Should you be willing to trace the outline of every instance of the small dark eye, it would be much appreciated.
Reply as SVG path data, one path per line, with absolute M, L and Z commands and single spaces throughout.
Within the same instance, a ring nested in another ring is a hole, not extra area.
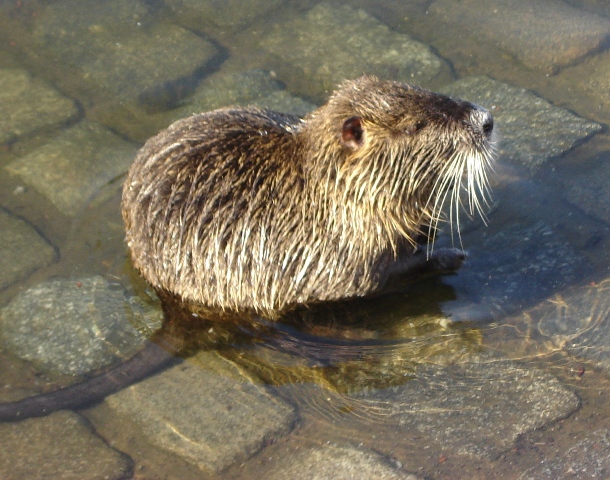
M 413 134 L 422 129 L 428 124 L 425 120 L 421 120 L 416 122 L 415 122 L 407 127 L 404 132 L 409 135 Z
M 342 128 L 341 138 L 344 145 L 350 149 L 355 150 L 363 144 L 364 140 L 364 130 L 361 117 L 357 116 L 353 116 L 344 121 Z

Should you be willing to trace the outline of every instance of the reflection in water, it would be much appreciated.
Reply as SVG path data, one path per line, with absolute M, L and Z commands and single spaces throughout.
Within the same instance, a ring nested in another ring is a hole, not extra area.
M 554 295 L 537 305 L 519 314 L 507 318 L 493 328 L 486 331 L 486 343 L 491 348 L 496 348 L 508 353 L 514 358 L 529 360 L 561 354 L 570 353 L 584 360 L 594 361 L 606 369 L 610 368 L 610 347 L 607 340 L 610 333 L 610 280 L 606 279 L 600 282 L 592 282 L 588 285 L 572 287 Z
M 169 298 L 164 298 L 167 321 L 155 340 L 168 344 L 183 357 L 191 357 L 201 350 L 213 349 L 255 378 L 282 391 L 299 390 L 289 394 L 289 399 L 309 406 L 328 415 L 351 413 L 358 416 L 385 415 L 389 407 L 371 409 L 369 405 L 365 407 L 355 396 L 402 385 L 418 376 L 418 369 L 423 365 L 444 365 L 465 362 L 479 352 L 482 336 L 479 329 L 465 323 L 454 324 L 439 310 L 438 303 L 453 298 L 452 290 L 441 285 L 436 278 L 412 286 L 408 292 L 377 297 L 373 299 L 358 299 L 300 307 L 272 321 L 256 316 L 217 314 L 191 306 L 185 306 Z

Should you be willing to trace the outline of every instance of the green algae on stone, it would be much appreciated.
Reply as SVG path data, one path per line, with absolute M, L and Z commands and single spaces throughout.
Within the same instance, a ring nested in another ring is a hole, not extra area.
M 30 419 L 15 423 L 0 423 L 0 437 L 2 441 L 0 452 L 0 479 L 19 479 L 36 480 L 50 479 L 73 480 L 119 480 L 133 477 L 133 463 L 130 458 L 109 446 L 105 441 L 94 433 L 88 423 L 81 417 L 74 413 L 63 411 L 38 419 Z
M 136 153 L 136 147 L 100 124 L 85 120 L 59 134 L 55 139 L 9 164 L 6 168 L 9 172 L 20 176 L 23 181 L 45 196 L 63 213 L 70 216 L 77 214 L 86 204 L 104 185 L 125 173 L 128 169 Z
M 0 145 L 41 129 L 50 128 L 58 128 L 78 116 L 78 112 L 75 103 L 41 80 L 33 77 L 26 70 L 14 69 L 0 69 Z
M 24 221 L 0 209 L 0 290 L 17 281 L 24 278 L 34 271 L 44 267 L 52 262 L 56 257 L 55 249 L 37 232 L 35 228 Z
M 550 160 L 574 147 L 577 143 L 598 132 L 603 128 L 600 124 L 580 117 L 562 108 L 555 106 L 530 91 L 482 76 L 463 78 L 439 90 L 443 93 L 479 104 L 492 112 L 499 135 L 499 154 L 501 158 L 524 165 L 534 170 Z

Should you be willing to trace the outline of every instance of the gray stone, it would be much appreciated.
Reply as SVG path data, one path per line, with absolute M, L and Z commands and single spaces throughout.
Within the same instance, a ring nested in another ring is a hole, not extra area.
M 486 305 L 495 307 L 501 310 L 510 310 L 532 304 L 571 284 L 580 279 L 587 273 L 588 265 L 585 259 L 555 233 L 552 228 L 541 222 L 531 225 L 518 224 L 504 227 L 501 231 L 490 236 L 484 231 L 477 234 L 480 245 L 476 246 L 477 254 L 472 255 L 456 275 L 447 277 L 444 281 L 459 291 L 464 288 L 471 292 L 476 292 L 477 298 L 483 299 Z
M 587 167 L 584 166 L 576 171 L 572 171 L 569 176 L 564 176 L 564 183 L 566 187 L 564 191 L 567 199 L 572 203 L 591 215 L 595 216 L 610 224 L 610 190 L 609 186 L 610 172 L 610 163 L 607 156 L 603 156 L 601 161 Z
M 290 21 L 274 24 L 260 41 L 260 46 L 280 61 L 291 65 L 282 76 L 289 80 L 288 84 L 301 84 L 306 80 L 310 89 L 320 95 L 326 95 L 345 79 L 357 78 L 364 73 L 373 74 L 383 78 L 394 78 L 420 84 L 428 84 L 444 76 L 445 81 L 450 78 L 446 64 L 425 45 L 412 39 L 408 35 L 395 32 L 365 12 L 345 5 L 322 3 Z
M 55 250 L 33 227 L 23 220 L 0 210 L 0 290 L 17 281 L 24 278 L 31 273 L 51 263 L 56 257 Z
M 181 23 L 198 31 L 202 31 L 208 26 L 213 26 L 224 30 L 235 31 L 242 28 L 270 11 L 275 10 L 283 4 L 285 0 L 170 0 L 166 0 L 168 5 Z
M 489 109 L 493 114 L 500 138 L 499 153 L 502 158 L 522 164 L 532 169 L 536 169 L 549 160 L 567 151 L 580 141 L 601 130 L 601 125 L 577 116 L 562 108 L 553 105 L 529 91 L 485 77 L 468 77 L 457 81 L 441 89 L 443 93 L 477 103 Z
M 40 419 L 31 419 L 16 423 L 8 423 L 0 424 L 0 437 L 2 441 L 0 452 L 0 477 L 4 479 L 17 480 L 34 480 L 38 479 L 75 480 L 108 480 L 130 478 L 133 473 L 132 461 L 126 456 L 110 447 L 100 438 L 94 434 L 84 420 L 76 414 L 67 412 L 59 412 Z
M 415 480 L 421 477 L 404 472 L 401 468 L 375 452 L 346 445 L 338 445 L 329 444 L 291 452 L 283 456 L 278 462 L 273 464 L 273 470 L 265 474 L 265 478 L 269 480 L 322 480 L 326 479 L 341 480 L 367 480 L 371 479 L 382 480 L 390 479 Z
M 0 145 L 41 129 L 50 128 L 57 128 L 77 117 L 78 111 L 73 101 L 63 96 L 57 91 L 42 81 L 31 77 L 26 71 L 17 69 L 0 69 Z
M 20 357 L 37 363 L 48 370 L 75 375 L 81 375 L 131 356 L 141 348 L 146 334 L 160 326 L 161 320 L 160 312 L 148 309 L 134 301 L 127 301 L 123 290 L 120 286 L 111 284 L 99 276 L 82 278 L 49 280 L 34 286 L 16 296 L 0 312 L 0 337 L 5 345 Z
M 204 352 L 182 364 L 147 379 L 107 398 L 107 403 L 114 409 L 133 418 L 140 426 L 151 443 L 177 454 L 205 471 L 219 472 L 232 465 L 245 460 L 258 451 L 267 443 L 289 432 L 295 420 L 295 411 L 291 406 L 269 394 L 263 386 L 253 384 L 249 379 L 243 377 L 241 371 L 232 364 L 212 353 Z
M 124 101 L 142 103 L 148 106 L 163 107 L 177 99 L 185 82 L 190 83 L 196 72 L 217 54 L 216 48 L 209 42 L 187 30 L 174 25 L 146 22 L 148 9 L 143 2 L 122 2 L 118 0 L 99 2 L 91 5 L 75 0 L 65 0 L 50 5 L 37 16 L 34 34 L 43 47 L 52 49 L 65 62 L 82 69 L 84 75 L 98 83 L 102 87 Z
M 591 58 L 579 65 L 565 70 L 558 76 L 569 85 L 573 85 L 577 89 L 582 89 L 589 95 L 598 100 L 604 107 L 603 111 L 607 112 L 610 105 L 610 51 L 605 51 Z
M 227 106 L 257 106 L 263 108 L 269 108 L 280 112 L 302 116 L 314 109 L 314 105 L 286 91 L 283 86 L 268 73 L 262 70 L 255 69 L 232 74 L 218 73 L 209 77 L 203 81 L 189 101 L 187 105 L 169 112 L 172 121 L 198 113 L 204 112 Z
M 578 398 L 555 378 L 548 374 L 512 361 L 485 356 L 472 358 L 470 363 L 443 366 L 423 365 L 419 368 L 415 377 L 404 385 L 377 391 L 363 393 L 355 397 L 364 410 L 369 403 L 372 409 L 378 410 L 380 405 L 387 405 L 386 421 L 394 422 L 398 429 L 408 432 L 416 432 L 423 437 L 419 443 L 433 442 L 456 454 L 492 458 L 509 449 L 518 436 L 564 417 L 575 411 L 579 406 Z
M 55 139 L 9 164 L 6 168 L 9 172 L 19 175 L 23 181 L 48 198 L 65 215 L 76 215 L 92 197 L 107 183 L 125 173 L 133 160 L 136 152 L 136 147 L 101 125 L 90 121 L 83 121 L 58 135 Z
M 541 0 L 534 2 L 527 0 L 506 0 L 502 2 L 491 0 L 436 0 L 428 11 L 444 22 L 461 26 L 475 26 L 470 31 L 474 34 L 495 44 L 513 55 L 527 66 L 550 71 L 573 63 L 604 46 L 610 35 L 610 20 L 598 15 L 576 9 L 559 0 Z
M 602 429 L 588 434 L 586 438 L 578 442 L 570 449 L 553 459 L 545 461 L 523 473 L 518 480 L 551 480 L 567 478 L 575 480 L 607 479 L 610 471 L 610 430 Z
M 265 97 L 255 100 L 253 104 L 261 108 L 265 108 L 284 113 L 287 113 L 303 117 L 315 109 L 317 106 L 309 102 L 284 90 L 272 93 Z

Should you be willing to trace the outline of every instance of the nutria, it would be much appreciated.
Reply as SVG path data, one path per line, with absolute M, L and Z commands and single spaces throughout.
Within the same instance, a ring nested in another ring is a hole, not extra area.
M 303 118 L 255 108 L 226 108 L 181 119 L 146 142 L 138 153 L 124 183 L 122 208 L 128 246 L 135 266 L 158 293 L 221 312 L 257 313 L 274 317 L 296 305 L 368 295 L 380 291 L 391 275 L 414 275 L 423 270 L 455 270 L 465 257 L 460 250 L 423 251 L 417 248 L 421 235 L 437 227 L 447 195 L 451 198 L 451 216 L 458 211 L 460 190 L 465 190 L 471 210 L 480 210 L 488 189 L 486 173 L 494 154 L 493 119 L 484 108 L 406 84 L 366 76 L 342 84 L 325 105 Z M 92 395 L 85 383 L 70 387 L 71 393 L 55 397 L 78 397 L 81 402 L 71 401 L 70 408 L 89 404 L 147 374 L 133 367 L 137 359 L 127 364 L 138 373 L 119 386 L 114 379 L 124 365 L 106 374 L 110 386 L 106 391 L 100 386 Z M 0 406 L 0 420 L 12 420 L 51 413 L 67 404 L 45 403 L 43 396 Z M 164 353 L 151 355 L 151 370 L 160 368 L 172 355 Z
M 483 108 L 408 85 L 367 76 L 344 83 L 326 104 L 303 119 L 256 108 L 218 110 L 180 120 L 145 143 L 128 173 L 123 192 L 123 216 L 133 263 L 156 289 L 170 291 L 189 301 L 224 310 L 275 313 L 296 304 L 367 295 L 380 290 L 390 275 L 406 272 L 419 262 L 415 242 L 423 229 L 439 221 L 441 207 L 450 186 L 457 196 L 464 177 L 472 208 L 479 208 L 478 193 L 487 193 L 486 168 L 492 157 L 493 117 Z

